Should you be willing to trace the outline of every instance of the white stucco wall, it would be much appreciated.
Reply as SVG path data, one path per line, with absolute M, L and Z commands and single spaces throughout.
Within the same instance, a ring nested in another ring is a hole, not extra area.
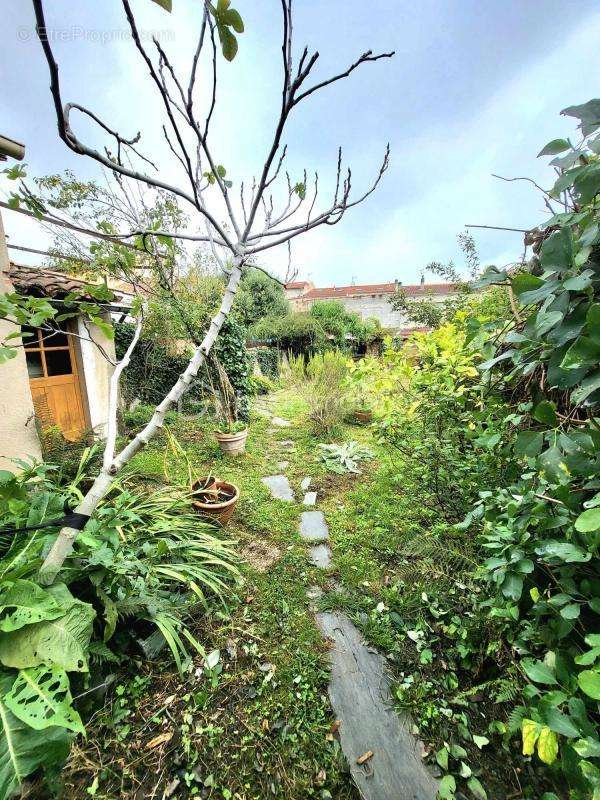
M 41 448 L 35 424 L 34 410 L 28 376 L 24 349 L 18 348 L 17 356 L 0 365 L 0 469 L 15 471 L 17 468 L 11 459 L 16 458 L 25 459 L 29 456 L 41 459 Z M 9 292 L 13 290 L 7 275 L 9 261 L 1 214 L 0 217 L 0 292 Z M 0 342 L 10 333 L 15 332 L 15 326 L 8 322 L 0 320 Z
M 109 383 L 114 368 L 104 355 L 104 352 L 114 363 L 115 359 L 114 341 L 109 339 L 97 326 L 82 318 L 78 318 L 78 328 L 77 333 L 82 337 L 79 341 L 82 371 L 82 390 L 86 396 L 91 428 L 98 438 L 104 438 L 106 434 L 106 427 L 108 416 Z M 108 315 L 105 319 L 110 322 Z
M 365 294 L 349 297 L 336 297 L 335 300 L 339 302 L 349 311 L 356 313 L 364 320 L 371 318 L 378 319 L 383 328 L 394 329 L 420 327 L 415 323 L 408 322 L 402 313 L 394 310 L 389 301 L 393 295 L 388 293 Z M 294 305 L 297 310 L 308 310 L 312 304 L 317 301 L 300 297 L 295 300 Z M 442 302 L 447 299 L 449 295 L 425 295 L 423 299 L 427 299 L 436 302 Z

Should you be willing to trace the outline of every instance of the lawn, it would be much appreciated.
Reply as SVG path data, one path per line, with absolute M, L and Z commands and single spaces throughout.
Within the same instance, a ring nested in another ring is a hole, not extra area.
M 434 770 L 437 762 L 485 785 L 488 798 L 505 798 L 519 791 L 519 783 L 538 785 L 532 767 L 510 751 L 504 727 L 503 694 L 510 698 L 510 678 L 495 679 L 490 663 L 507 658 L 490 639 L 471 654 L 470 602 L 478 587 L 460 582 L 473 572 L 470 544 L 442 519 L 406 461 L 385 455 L 371 428 L 343 424 L 331 441 L 359 440 L 373 448 L 377 459 L 367 462 L 362 475 L 336 475 L 325 469 L 302 402 L 290 391 L 279 391 L 260 401 L 252 416 L 246 454 L 236 459 L 221 456 L 208 421 L 177 415 L 169 430 L 186 452 L 194 475 L 215 474 L 240 486 L 241 499 L 227 531 L 237 540 L 242 578 L 227 606 L 200 616 L 192 628 L 207 652 L 214 651 L 211 669 L 203 669 L 200 655 L 183 679 L 163 656 L 152 663 L 134 652 L 88 726 L 88 740 L 74 748 L 64 776 L 69 800 L 89 795 L 106 800 L 120 798 L 204 797 L 245 800 L 272 798 L 357 798 L 331 725 L 335 723 L 327 695 L 328 671 L 325 646 L 305 592 L 316 584 L 324 590 L 319 607 L 344 609 L 362 630 L 367 641 L 387 656 L 394 681 L 394 697 L 399 710 L 409 711 Z M 284 471 L 301 502 L 301 481 L 309 475 L 329 525 L 334 567 L 329 573 L 312 566 L 297 532 L 302 505 L 272 499 L 260 478 Z M 147 486 L 187 482 L 187 461 L 176 456 L 163 433 L 130 465 L 136 481 Z M 292 426 L 273 429 L 264 409 L 292 422 Z M 516 763 L 507 771 L 507 756 Z M 480 660 L 482 648 L 491 657 Z

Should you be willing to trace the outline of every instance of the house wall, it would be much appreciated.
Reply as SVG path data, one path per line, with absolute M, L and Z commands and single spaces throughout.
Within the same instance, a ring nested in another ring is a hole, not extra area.
M 404 314 L 393 309 L 390 302 L 393 295 L 388 293 L 381 293 L 374 296 L 370 294 L 347 297 L 336 297 L 335 300 L 339 302 L 349 311 L 356 313 L 364 320 L 371 318 L 378 319 L 382 327 L 394 329 L 419 327 L 417 324 L 406 321 Z M 293 301 L 296 311 L 307 311 L 315 300 L 300 297 Z M 434 302 L 442 302 L 447 299 L 448 295 L 436 295 L 426 298 Z
M 77 333 L 82 337 L 79 341 L 81 363 L 82 391 L 85 396 L 89 415 L 89 424 L 95 435 L 100 438 L 105 438 L 108 418 L 108 406 L 110 381 L 114 368 L 104 355 L 104 352 L 114 363 L 116 359 L 114 341 L 110 339 L 95 325 L 79 316 L 77 323 L 78 327 Z M 110 322 L 109 315 L 105 321 Z
M 34 410 L 24 352 L 22 348 L 18 348 L 17 356 L 0 365 L 0 469 L 16 471 L 16 466 L 10 461 L 11 457 L 24 459 L 29 456 L 41 459 L 41 448 L 35 424 Z M 0 292 L 13 291 L 7 275 L 9 261 L 1 214 L 0 217 Z M 15 330 L 15 326 L 0 319 L 0 342 L 7 335 Z

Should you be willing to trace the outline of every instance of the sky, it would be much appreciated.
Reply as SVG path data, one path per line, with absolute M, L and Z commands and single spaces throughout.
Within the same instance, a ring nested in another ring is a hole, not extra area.
M 343 147 L 345 163 L 352 167 L 353 185 L 366 188 L 377 173 L 387 142 L 391 148 L 391 165 L 376 192 L 334 226 L 323 226 L 294 240 L 291 263 L 299 276 L 321 286 L 392 281 L 418 283 L 422 269 L 431 261 L 463 263 L 456 236 L 469 224 L 527 228 L 539 224 L 546 214 L 539 194 L 527 182 L 504 182 L 492 176 L 531 177 L 546 187 L 552 184 L 552 170 L 536 154 L 548 140 L 574 134 L 573 120 L 559 115 L 561 109 L 600 95 L 600 8 L 595 0 L 364 0 L 294 0 L 294 34 L 296 59 L 305 45 L 320 52 L 315 81 L 344 70 L 365 50 L 396 51 L 394 58 L 363 65 L 348 78 L 316 94 L 294 110 L 284 140 L 288 146 L 287 167 L 294 181 L 318 171 L 324 207 L 332 195 L 338 145 Z M 164 119 L 146 69 L 128 37 L 126 21 L 119 0 L 45 1 L 47 24 L 52 29 L 64 100 L 84 104 L 127 136 L 142 131 L 141 147 L 159 163 L 162 178 L 182 185 L 182 170 L 165 146 L 160 129 Z M 235 189 L 260 171 L 277 121 L 281 89 L 281 13 L 279 0 L 232 0 L 246 23 L 234 62 L 220 61 L 219 92 L 211 139 L 216 162 L 224 164 Z M 71 169 L 82 179 L 102 178 L 98 164 L 70 152 L 58 137 L 46 64 L 33 30 L 33 13 L 29 0 L 2 0 L 3 25 L 0 35 L 0 133 L 25 143 L 29 177 Z M 179 70 L 189 65 L 200 20 L 200 0 L 173 0 L 172 15 L 147 0 L 130 0 L 144 36 L 157 35 Z M 473 229 L 482 264 L 500 264 L 517 260 L 522 250 L 522 233 Z M 44 229 L 5 209 L 2 216 L 11 243 L 44 249 L 51 241 Z M 285 247 L 262 254 L 260 263 L 279 276 L 285 274 L 289 258 Z M 77 118 L 77 135 L 95 147 L 110 144 L 96 128 Z M 40 263 L 38 257 L 13 254 L 21 263 Z M 221 220 L 225 214 L 215 196 L 215 211 Z M 206 94 L 200 80 L 200 100 Z

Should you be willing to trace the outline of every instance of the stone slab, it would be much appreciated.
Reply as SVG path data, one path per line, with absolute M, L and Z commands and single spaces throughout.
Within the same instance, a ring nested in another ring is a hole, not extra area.
M 266 485 L 269 489 L 273 498 L 290 502 L 294 501 L 294 494 L 287 477 L 283 475 L 275 475 L 262 478 L 261 482 Z
M 411 723 L 409 716 L 397 715 L 392 705 L 389 679 L 384 658 L 364 644 L 360 633 L 347 616 L 338 612 L 320 612 L 315 616 L 321 632 L 331 643 L 330 653 L 331 675 L 329 694 L 336 719 L 340 721 L 339 733 L 341 746 L 361 797 L 367 800 L 434 800 L 437 794 L 437 783 L 421 759 L 421 743 L 410 733 Z M 359 766 L 356 760 L 371 750 L 374 755 Z
M 306 511 L 301 513 L 300 526 L 300 537 L 306 541 L 313 542 L 321 542 L 329 539 L 329 533 L 323 512 L 319 511 Z
M 303 505 L 308 506 L 315 506 L 317 498 L 317 492 L 307 492 L 304 497 L 303 501 Z
M 282 428 L 291 427 L 291 423 L 290 421 L 280 417 L 275 416 L 271 418 L 271 423 L 277 427 Z
M 309 488 L 311 483 L 311 477 L 306 476 L 302 481 L 300 485 L 301 489 L 306 492 Z
M 321 569 L 328 569 L 331 565 L 331 551 L 327 544 L 321 543 L 310 548 L 309 555 L 311 560 L 314 565 Z

